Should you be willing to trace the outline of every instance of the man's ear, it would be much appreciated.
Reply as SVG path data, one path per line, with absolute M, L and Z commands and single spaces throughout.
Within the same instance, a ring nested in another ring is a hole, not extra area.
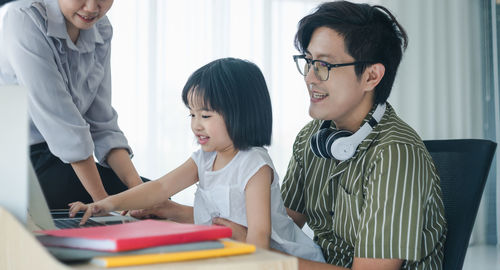
M 363 77 L 364 90 L 369 91 L 373 90 L 379 84 L 385 73 L 385 67 L 383 64 L 379 63 L 375 63 L 367 67 L 364 72 Z

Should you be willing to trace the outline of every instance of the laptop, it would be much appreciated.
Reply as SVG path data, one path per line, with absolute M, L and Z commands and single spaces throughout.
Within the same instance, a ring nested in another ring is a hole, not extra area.
M 29 161 L 28 154 L 28 117 L 27 94 L 24 88 L 17 86 L 0 86 L 0 125 L 2 129 L 0 133 L 0 148 L 3 152 L 0 156 L 0 170 L 1 174 L 0 181 L 0 205 L 11 213 L 22 223 L 26 223 L 26 210 L 28 202 L 27 193 L 28 189 L 27 174 L 27 166 Z
M 128 216 L 123 216 L 118 213 L 110 213 L 108 216 L 92 217 L 82 226 L 79 225 L 83 212 L 73 218 L 69 218 L 67 210 L 62 209 L 49 211 L 48 205 L 46 201 L 39 183 L 31 164 L 28 164 L 28 185 L 29 195 L 28 212 L 34 224 L 44 230 L 60 228 L 68 228 L 85 227 L 111 225 L 136 221 L 138 219 Z
M 63 228 L 79 227 L 80 218 L 69 218 L 67 210 L 50 211 L 35 173 L 29 159 L 28 120 L 27 92 L 24 87 L 16 85 L 0 86 L 0 126 L 8 127 L 0 132 L 0 147 L 4 152 L 0 157 L 0 171 L 2 175 L 0 179 L 0 205 L 13 214 L 21 222 L 26 224 L 28 220 L 32 221 L 34 226 L 45 230 Z M 110 213 L 110 216 L 92 217 L 85 226 L 101 226 L 135 221 L 137 220 L 129 216 L 122 216 L 117 213 Z

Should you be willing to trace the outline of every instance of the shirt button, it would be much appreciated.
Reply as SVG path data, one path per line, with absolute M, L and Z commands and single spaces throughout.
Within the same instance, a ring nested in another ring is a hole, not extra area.
M 329 213 L 332 217 L 334 215 L 334 211 L 329 211 Z
M 313 239 L 314 241 L 318 241 L 318 236 L 314 236 Z

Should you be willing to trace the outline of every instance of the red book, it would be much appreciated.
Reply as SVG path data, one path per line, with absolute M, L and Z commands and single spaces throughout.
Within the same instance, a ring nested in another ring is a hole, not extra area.
M 45 235 L 38 237 L 39 241 L 48 246 L 59 246 L 76 248 L 97 250 L 117 252 L 171 244 L 175 244 L 213 240 L 224 238 L 231 237 L 232 233 L 231 229 L 227 227 L 214 225 L 210 226 L 204 225 L 184 224 L 166 221 L 148 220 L 134 222 L 114 225 L 92 227 L 37 231 Z

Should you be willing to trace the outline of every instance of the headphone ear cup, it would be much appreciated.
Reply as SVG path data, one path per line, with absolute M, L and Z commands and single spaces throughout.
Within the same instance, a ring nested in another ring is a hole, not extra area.
M 325 146 L 330 156 L 335 159 L 341 161 L 346 160 L 351 157 L 353 156 L 351 155 L 347 157 L 344 153 L 349 152 L 353 152 L 351 151 L 347 151 L 351 149 L 344 149 L 347 147 L 346 143 L 342 143 L 348 139 L 346 138 L 354 134 L 353 133 L 349 131 L 345 130 L 337 130 L 327 138 L 327 140 L 325 144 Z M 344 138 L 346 139 L 341 139 Z
M 311 149 L 314 154 L 319 157 L 326 158 L 330 158 L 332 157 L 329 152 L 330 152 L 327 147 L 326 142 L 330 135 L 333 131 L 332 130 L 328 128 L 323 128 L 325 129 L 321 129 L 315 134 L 311 137 L 310 146 Z

